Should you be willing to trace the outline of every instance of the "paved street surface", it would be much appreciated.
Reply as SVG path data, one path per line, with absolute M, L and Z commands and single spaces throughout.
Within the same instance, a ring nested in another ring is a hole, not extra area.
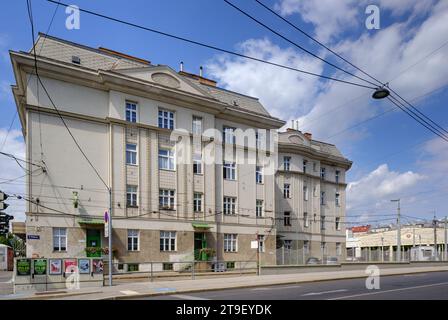
M 11 281 L 12 279 L 12 274 L 14 274 L 10 271 L 0 271 L 0 295 L 5 295 L 14 293 L 13 292 L 13 286 Z
M 282 300 L 349 299 L 387 300 L 396 299 L 404 300 L 417 299 L 435 300 L 438 299 L 448 300 L 448 272 L 432 272 L 428 273 L 388 276 L 384 276 L 380 278 L 380 290 L 367 290 L 365 284 L 365 279 L 354 279 L 336 280 L 288 285 L 226 290 L 220 290 L 196 293 L 180 294 L 142 298 L 146 300 L 164 299 L 189 300 L 262 300 L 267 299 Z

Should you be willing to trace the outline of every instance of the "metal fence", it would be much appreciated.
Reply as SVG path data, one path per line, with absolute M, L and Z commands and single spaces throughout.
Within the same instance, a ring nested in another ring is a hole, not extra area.
M 222 275 L 244 275 L 257 273 L 257 261 L 151 261 L 147 262 L 123 262 L 113 263 L 112 275 L 114 280 L 125 281 L 131 281 L 137 279 L 146 279 L 150 281 L 165 280 L 194 279 L 198 277 L 212 277 Z M 104 275 L 108 275 L 108 266 L 106 262 Z

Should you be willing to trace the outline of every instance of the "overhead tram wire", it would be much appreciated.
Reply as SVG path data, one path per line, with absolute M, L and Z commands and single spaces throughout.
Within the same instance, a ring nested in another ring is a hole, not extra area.
M 401 96 L 394 90 L 386 84 L 372 76 L 343 57 L 339 54 L 328 47 L 294 24 L 271 9 L 259 0 L 253 0 L 276 16 L 298 31 L 324 48 L 365 75 L 378 82 L 382 87 L 386 86 L 405 103 L 412 109 L 417 112 L 420 116 L 415 115 L 421 120 L 423 116 L 426 120 L 423 120 L 427 124 L 434 129 L 443 131 L 448 134 L 448 131 L 438 124 L 428 116 L 419 110 L 408 101 Z M 289 39 L 280 34 L 274 30 L 270 30 L 274 33 L 278 35 L 284 39 L 292 43 Z M 227 3 L 231 5 L 241 12 L 243 11 L 232 4 L 230 4 L 228 0 L 223 0 Z M 444 43 L 444 44 L 432 52 L 431 51 L 430 55 L 443 47 L 448 43 Z M 409 107 L 404 106 L 405 109 L 409 110 Z M 431 122 L 433 124 L 428 124 L 427 121 Z M 256 19 L 251 17 L 245 13 L 248 16 L 252 19 Z M 438 129 L 434 128 L 435 125 Z M 260 21 L 259 23 L 263 25 Z M 414 120 L 418 120 L 414 118 Z
M 289 39 L 265 24 L 239 7 L 227 0 L 222 0 L 227 4 L 235 9 L 252 20 L 278 36 L 284 40 L 317 59 L 335 68 L 336 69 L 356 78 L 372 85 L 377 86 L 377 84 L 375 83 L 360 77 L 334 64 L 326 60 L 314 53 L 303 47 L 296 42 Z
M 79 8 L 79 11 L 95 16 L 112 21 L 129 26 L 139 29 L 147 31 L 178 40 L 213 50 L 226 53 L 235 56 L 259 62 L 281 68 L 317 77 L 342 83 L 374 90 L 376 87 L 369 86 L 359 83 L 323 75 L 273 62 L 240 53 L 201 42 L 172 34 L 126 21 L 89 10 L 81 8 Z M 70 5 L 52 0 L 46 0 L 56 4 L 58 3 L 62 6 L 69 7 Z

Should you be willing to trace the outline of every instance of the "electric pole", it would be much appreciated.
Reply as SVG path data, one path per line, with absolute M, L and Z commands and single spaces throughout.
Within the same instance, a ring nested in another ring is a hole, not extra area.
M 437 223 L 435 211 L 434 212 L 433 224 L 434 232 L 434 258 L 437 262 L 438 258 L 437 239 Z
M 397 202 L 397 257 L 396 255 L 397 262 L 401 262 L 401 229 L 400 210 L 400 199 L 395 199 L 397 200 L 390 200 L 393 202 Z
M 445 261 L 448 260 L 448 251 L 447 244 L 448 240 L 447 229 L 447 216 L 445 216 L 444 227 L 444 259 Z

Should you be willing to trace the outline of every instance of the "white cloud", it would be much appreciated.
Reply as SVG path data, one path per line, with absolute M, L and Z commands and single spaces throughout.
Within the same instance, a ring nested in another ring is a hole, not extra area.
M 14 179 L 25 174 L 24 170 L 20 168 L 14 160 L 3 155 L 0 155 L 0 190 L 12 194 L 17 193 L 24 194 L 25 190 L 25 177 L 9 183 L 3 183 L 9 179 Z M 2 145 L 5 138 L 8 135 L 6 142 L 2 151 L 6 153 L 12 154 L 19 158 L 24 159 L 25 157 L 25 145 L 23 141 L 23 137 L 21 131 L 17 130 L 13 130 L 7 135 L 7 128 L 2 128 L 0 131 L 0 148 Z M 15 217 L 15 221 L 25 221 L 25 204 L 24 200 L 16 200 L 12 198 L 6 201 L 10 206 L 6 209 L 6 213 L 11 214 Z
M 351 208 L 364 207 L 374 208 L 379 205 L 384 203 L 397 196 L 407 193 L 414 188 L 417 184 L 419 182 L 425 178 L 423 175 L 410 171 L 402 173 L 393 171 L 390 170 L 387 164 L 383 164 L 363 177 L 356 181 L 349 183 L 347 187 L 347 209 L 349 212 Z

